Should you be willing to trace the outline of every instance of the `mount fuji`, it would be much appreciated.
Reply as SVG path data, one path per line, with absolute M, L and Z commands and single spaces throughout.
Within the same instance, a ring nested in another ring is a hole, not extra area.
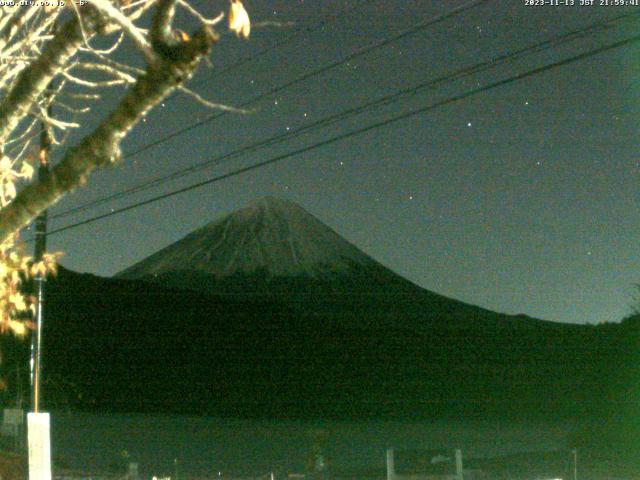
M 269 298 L 310 311 L 336 312 L 349 311 L 348 317 L 359 317 L 361 326 L 369 319 L 398 327 L 423 325 L 425 319 L 460 317 L 494 319 L 495 313 L 455 300 L 421 288 L 380 264 L 295 203 L 275 197 L 264 197 L 242 209 L 214 221 L 117 274 L 114 278 L 146 281 L 167 287 L 188 289 L 243 299 Z
M 497 313 L 425 290 L 381 265 L 296 204 L 275 198 L 265 198 L 205 226 L 109 279 L 63 269 L 47 283 L 45 347 L 48 403 L 102 411 L 172 412 L 240 417 L 355 418 L 367 416 L 424 418 L 539 415 L 599 417 L 606 411 L 626 409 L 625 385 L 637 385 L 636 363 L 640 333 L 637 322 L 599 326 L 571 325 Z M 27 363 L 28 344 L 3 349 L 6 369 Z M 10 387 L 4 395 L 16 398 Z
M 262 272 L 270 276 L 293 276 L 304 275 L 316 278 L 329 274 L 343 273 L 357 267 L 381 267 L 378 263 L 343 238 L 297 204 L 275 197 L 265 197 L 240 210 L 212 222 L 118 274 L 122 278 L 141 278 L 147 276 L 155 276 L 178 271 L 195 271 L 221 278 Z

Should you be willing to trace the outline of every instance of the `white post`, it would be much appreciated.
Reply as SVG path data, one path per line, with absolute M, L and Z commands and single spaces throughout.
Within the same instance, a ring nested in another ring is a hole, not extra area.
M 395 473 L 394 454 L 394 450 L 392 449 L 387 449 L 386 455 L 387 473 L 387 480 L 395 480 Z
M 455 451 L 456 471 L 456 475 L 458 479 L 459 480 L 463 480 L 463 464 L 462 453 L 461 449 L 456 449 Z
M 29 412 L 27 416 L 28 450 L 29 476 L 29 480 L 51 480 L 52 476 L 51 467 L 50 423 L 50 418 L 48 413 L 37 413 Z
M 139 464 L 136 462 L 129 462 L 128 466 L 128 470 L 127 479 L 130 480 L 139 480 Z

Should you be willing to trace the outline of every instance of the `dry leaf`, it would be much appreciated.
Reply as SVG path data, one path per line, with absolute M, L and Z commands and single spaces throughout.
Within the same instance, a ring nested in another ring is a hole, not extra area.
M 240 0 L 231 0 L 229 16 L 228 15 L 229 29 L 235 33 L 238 37 L 242 36 L 245 39 L 249 37 L 251 28 L 250 21 L 248 14 Z
M 20 321 L 14 320 L 9 320 L 8 323 L 9 329 L 17 336 L 22 336 L 26 335 L 27 331 L 27 329 L 25 323 Z
M 37 277 L 42 277 L 46 276 L 47 271 L 47 267 L 44 261 L 39 261 L 41 262 L 34 263 L 31 268 L 31 272 L 32 276 Z
M 19 176 L 23 178 L 30 179 L 33 177 L 34 169 L 29 163 L 25 162 L 23 162 L 21 166 L 21 170 Z
M 0 161 L 0 170 L 4 171 L 9 170 L 12 168 L 12 163 L 10 159 L 6 156 L 3 156 L 1 160 Z
M 185 32 L 184 31 L 179 29 L 175 29 L 173 32 L 174 36 L 178 41 L 183 42 L 187 42 L 190 40 L 190 36 Z

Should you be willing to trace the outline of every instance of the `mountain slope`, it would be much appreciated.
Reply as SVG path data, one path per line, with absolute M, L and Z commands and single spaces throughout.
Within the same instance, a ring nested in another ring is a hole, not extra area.
M 209 225 L 111 279 L 61 269 L 59 277 L 48 282 L 45 341 L 46 401 L 68 401 L 75 407 L 103 410 L 192 413 L 233 416 L 351 418 L 367 416 L 422 417 L 551 416 L 596 417 L 608 409 L 620 412 L 627 406 L 629 385 L 638 384 L 638 323 L 597 327 L 558 324 L 524 317 L 498 314 L 423 290 L 372 260 L 300 208 L 280 200 L 267 199 Z M 23 346 L 4 358 L 17 359 L 28 350 Z
M 138 278 L 163 274 L 176 271 L 195 271 L 220 278 L 263 271 L 274 276 L 307 275 L 313 277 L 345 271 L 355 266 L 368 267 L 378 266 L 376 262 L 337 234 L 299 206 L 291 202 L 272 197 L 266 197 L 238 211 L 211 223 L 118 274 L 120 278 Z
M 347 325 L 362 327 L 387 325 L 396 328 L 422 328 L 435 321 L 505 322 L 503 316 L 498 320 L 494 313 L 421 288 L 381 265 L 296 204 L 273 197 L 266 197 L 201 228 L 118 274 L 114 278 L 146 280 L 169 288 L 188 289 L 250 301 L 257 298 L 270 299 L 300 312 L 313 313 L 325 322 L 343 322 Z
M 51 408 L 70 407 L 102 411 L 173 412 L 241 417 L 347 418 L 378 417 L 441 418 L 516 417 L 595 417 L 608 408 L 619 411 L 628 399 L 623 394 L 636 375 L 628 361 L 637 358 L 638 331 L 614 326 L 597 328 L 506 317 L 496 314 L 493 323 L 474 317 L 444 317 L 426 328 L 412 329 L 403 321 L 404 307 L 399 306 L 395 322 L 384 321 L 390 310 L 369 311 L 371 318 L 365 327 L 348 319 L 353 310 L 343 308 L 328 312 L 305 310 L 264 298 L 247 302 L 185 289 L 171 289 L 141 281 L 107 279 L 61 269 L 59 277 L 48 282 L 45 342 L 45 403 Z

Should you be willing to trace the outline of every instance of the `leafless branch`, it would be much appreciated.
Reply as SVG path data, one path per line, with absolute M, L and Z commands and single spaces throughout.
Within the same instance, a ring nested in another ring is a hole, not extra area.
M 23 116 L 27 115 L 32 106 L 37 103 L 40 96 L 52 79 L 60 72 L 67 62 L 77 51 L 83 40 L 78 18 L 74 18 L 68 21 L 47 44 L 45 49 L 38 59 L 21 71 L 16 81 L 7 95 L 0 104 L 0 144 L 4 143 Z M 100 20 L 88 15 L 89 19 L 88 23 L 94 30 L 98 28 Z
M 184 0 L 177 0 L 179 5 L 189 12 L 192 15 L 199 20 L 202 24 L 206 25 L 213 26 L 217 24 L 223 20 L 224 16 L 224 12 L 221 12 L 218 16 L 211 19 L 208 19 L 203 16 L 188 3 Z
M 54 203 L 66 193 L 85 183 L 88 175 L 94 170 L 118 161 L 120 157 L 120 142 L 139 120 L 154 106 L 190 77 L 200 61 L 209 51 L 217 36 L 204 25 L 189 41 L 174 45 L 164 45 L 173 49 L 169 58 L 166 50 L 157 51 L 159 60 L 148 66 L 146 73 L 140 76 L 119 104 L 92 133 L 88 135 L 75 147 L 68 149 L 48 179 L 27 186 L 18 195 L 14 201 L 0 211 L 0 240 L 8 238 L 17 230 L 24 226 L 39 213 Z M 154 19 L 155 36 L 162 36 L 170 24 L 172 16 L 166 7 L 172 8 L 173 2 L 169 0 L 160 0 L 159 11 Z
M 127 82 L 121 79 L 115 80 L 95 81 L 91 81 L 80 78 L 76 76 L 72 75 L 66 71 L 63 71 L 62 74 L 65 79 L 74 84 L 85 87 L 90 88 L 99 89 L 97 88 L 111 87 L 117 85 L 121 85 Z
M 230 112 L 241 114 L 247 114 L 252 112 L 249 110 L 243 109 L 218 103 L 212 102 L 204 98 L 194 91 L 184 86 L 177 87 L 183 93 L 197 101 L 199 103 L 209 108 Z
M 131 37 L 136 45 L 141 51 L 149 63 L 153 62 L 154 58 L 154 53 L 146 39 L 138 27 L 136 27 L 130 19 L 119 10 L 112 5 L 108 0 L 87 0 L 92 4 L 108 18 L 119 25 L 125 33 Z

